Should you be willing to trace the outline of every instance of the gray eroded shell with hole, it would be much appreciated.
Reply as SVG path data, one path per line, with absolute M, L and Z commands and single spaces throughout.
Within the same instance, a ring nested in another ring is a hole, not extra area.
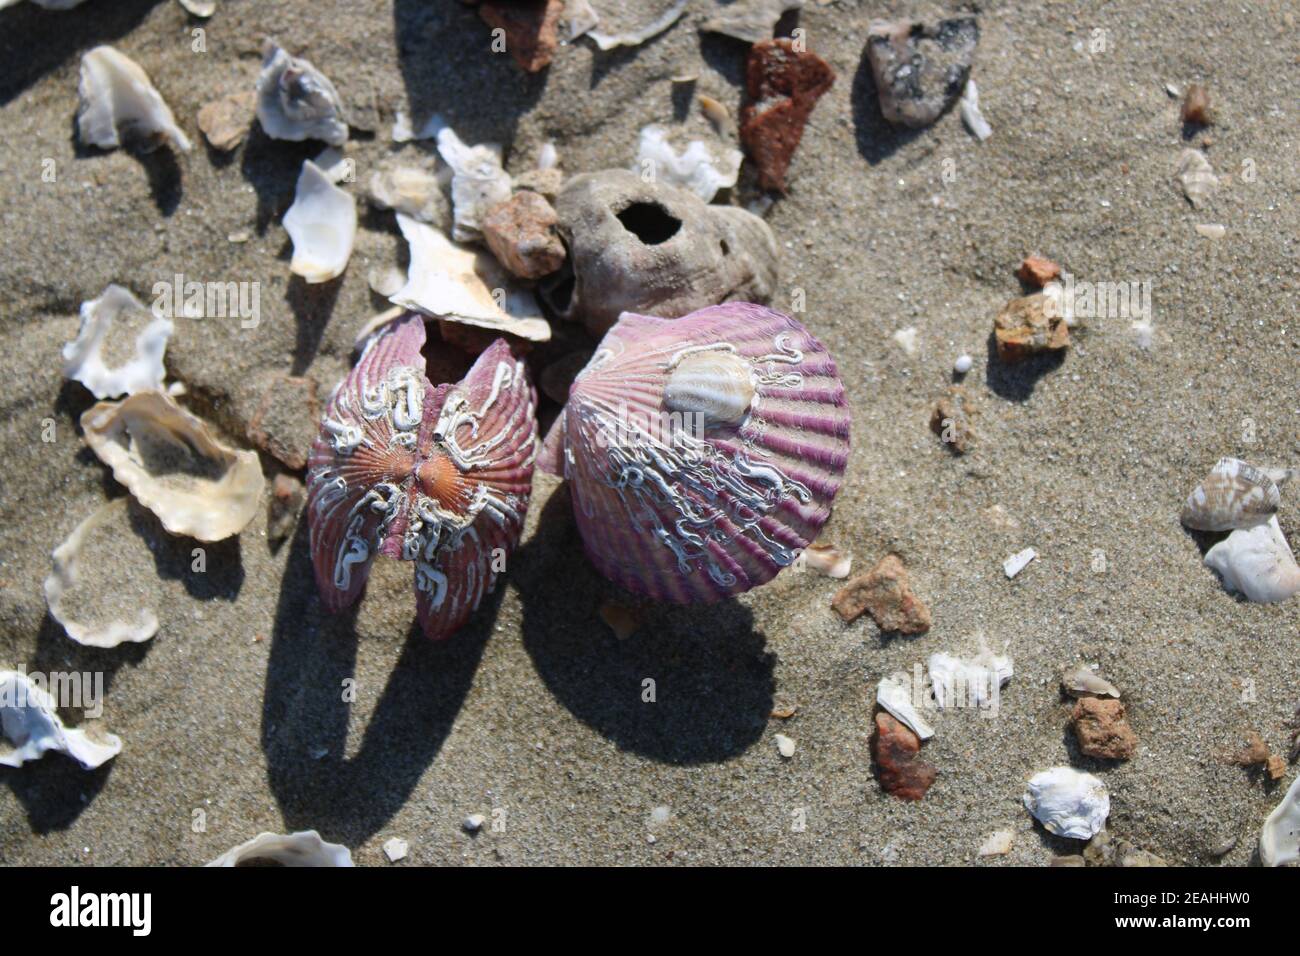
M 569 265 L 545 284 L 542 291 L 548 305 L 562 318 L 581 321 L 595 334 L 605 333 L 624 311 L 674 318 L 723 301 L 769 302 L 778 277 L 776 242 L 766 222 L 737 207 L 708 205 L 686 190 L 662 183 L 647 182 L 628 170 L 607 170 L 572 177 L 557 198 L 558 228 L 569 251 Z

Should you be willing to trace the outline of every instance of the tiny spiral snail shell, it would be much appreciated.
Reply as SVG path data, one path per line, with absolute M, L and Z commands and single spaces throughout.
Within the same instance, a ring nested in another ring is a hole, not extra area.
M 702 415 L 706 426 L 740 424 L 747 416 L 756 394 L 749 362 L 734 351 L 696 351 L 683 357 L 671 371 L 663 393 L 668 411 Z

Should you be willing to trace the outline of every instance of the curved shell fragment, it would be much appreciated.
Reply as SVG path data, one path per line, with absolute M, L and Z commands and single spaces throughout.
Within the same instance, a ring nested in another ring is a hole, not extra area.
M 56 701 L 50 693 L 22 672 L 5 670 L 0 672 L 0 731 L 11 746 L 6 750 L 0 750 L 0 766 L 18 767 L 51 751 L 63 753 L 77 761 L 85 769 L 95 769 L 119 753 L 122 746 L 120 738 L 111 734 L 102 734 L 102 740 L 93 739 L 86 730 L 66 727 L 56 711 Z
M 344 846 L 324 841 L 315 829 L 286 835 L 265 832 L 227 851 L 206 865 L 210 867 L 233 867 L 255 865 L 268 862 L 287 867 L 354 867 L 350 850 Z
M 1259 845 L 1261 864 L 1271 867 L 1292 864 L 1300 861 L 1300 778 L 1296 778 L 1282 800 L 1265 821 L 1260 834 Z
M 162 387 L 165 371 L 163 359 L 168 340 L 174 331 L 173 321 L 154 315 L 125 288 L 111 283 L 99 298 L 83 302 L 80 311 L 80 326 L 76 339 L 63 346 L 64 376 L 81 383 L 100 400 Z M 113 367 L 109 365 L 123 351 L 117 341 L 132 332 L 136 332 L 134 340 L 134 355 Z
M 292 57 L 282 48 L 272 43 L 267 46 L 257 85 L 257 117 L 266 135 L 278 139 L 292 141 L 311 139 L 321 140 L 332 146 L 339 146 L 348 139 L 348 128 L 342 117 L 342 104 L 338 93 L 330 80 L 307 60 Z
M 265 483 L 257 455 L 251 451 L 237 451 L 224 446 L 213 437 L 205 423 L 176 404 L 172 398 L 159 391 L 140 392 L 120 402 L 102 402 L 85 411 L 80 420 L 88 445 L 128 490 L 158 517 L 169 533 L 215 542 L 239 533 L 255 516 Z
M 1264 523 L 1236 529 L 1225 539 L 1209 549 L 1204 558 L 1205 564 L 1218 572 L 1227 590 L 1241 593 L 1251 602 L 1268 603 L 1285 601 L 1300 591 L 1300 569 L 1274 515 Z
M 111 46 L 101 45 L 85 53 L 81 60 L 77 120 L 78 136 L 83 143 L 105 149 L 114 149 L 128 144 L 149 152 L 167 140 L 184 153 L 191 149 L 190 141 L 176 124 L 173 114 L 145 72 L 139 65 Z
M 297 184 L 295 201 L 283 218 L 283 224 L 293 243 L 292 272 L 312 284 L 329 281 L 341 275 L 346 268 L 352 252 L 357 228 L 356 204 L 352 196 L 332 182 L 329 175 L 309 159 L 304 162 Z
M 1103 828 L 1110 809 L 1109 795 L 1105 783 L 1092 774 L 1084 773 L 1065 766 L 1059 766 L 1039 773 L 1030 779 L 1022 799 L 1027 809 L 1050 833 L 1071 839 L 1089 840 Z
M 1209 474 L 1187 497 L 1180 514 L 1180 521 L 1187 527 L 1204 531 L 1222 531 L 1253 526 L 1267 521 L 1279 508 L 1280 493 L 1277 483 L 1269 473 L 1236 458 L 1225 457 L 1219 460 Z

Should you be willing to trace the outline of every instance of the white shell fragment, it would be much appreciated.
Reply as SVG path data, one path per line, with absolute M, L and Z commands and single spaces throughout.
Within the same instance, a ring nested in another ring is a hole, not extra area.
M 1209 200 L 1218 187 L 1219 181 L 1205 155 L 1198 150 L 1188 148 L 1181 154 L 1177 169 L 1177 175 L 1185 195 L 1194 207 L 1199 207 Z
M 77 118 L 78 136 L 83 143 L 105 149 L 114 149 L 127 144 L 149 152 L 167 140 L 184 153 L 191 149 L 190 141 L 176 124 L 173 114 L 145 72 L 140 66 L 111 46 L 103 45 L 89 50 L 81 59 Z
M 678 153 L 668 141 L 667 131 L 662 126 L 652 125 L 641 129 L 635 170 L 644 174 L 651 170 L 657 179 L 685 188 L 706 202 L 710 202 L 720 189 L 735 187 L 743 157 L 741 150 L 719 146 L 712 150 L 703 140 L 692 140 L 683 152 Z
M 1003 560 L 1004 573 L 1008 579 L 1013 579 L 1032 561 L 1038 556 L 1034 548 L 1027 548 Z
M 1039 773 L 1030 779 L 1022 801 L 1030 813 L 1050 832 L 1058 836 L 1088 841 L 1103 828 L 1110 809 L 1109 794 L 1103 781 L 1091 774 L 1081 772 L 1069 767 L 1060 766 Z
M 113 647 L 123 643 L 137 643 L 150 639 L 158 630 L 159 622 L 154 609 L 137 605 L 128 620 L 122 620 L 121 602 L 140 602 L 139 588 L 123 588 L 118 594 L 93 596 L 77 593 L 79 560 L 85 552 L 93 559 L 104 560 L 104 537 L 112 536 L 113 560 L 121 561 L 123 544 L 119 535 L 129 520 L 127 516 L 128 498 L 119 498 L 107 503 L 78 525 L 65 541 L 53 551 L 53 572 L 45 579 L 44 590 L 51 617 L 61 624 L 71 639 L 86 646 Z M 87 604 L 101 607 L 91 618 L 76 609 Z M 96 548 L 89 548 L 93 538 Z
M 600 32 L 590 29 L 588 34 L 603 52 L 621 46 L 638 46 L 668 29 L 684 14 L 687 4 L 686 0 L 679 0 L 674 5 L 653 21 L 640 28 L 615 34 Z
M 886 677 L 877 684 L 876 699 L 877 704 L 909 728 L 922 740 L 926 740 L 934 736 L 935 732 L 932 726 L 927 723 L 912 702 L 911 695 L 907 684 L 895 677 Z
M 410 246 L 410 264 L 407 283 L 390 300 L 396 304 L 436 317 L 517 336 L 534 341 L 548 341 L 551 334 L 549 323 L 543 318 L 532 292 L 507 275 L 490 253 L 457 246 L 434 228 L 399 214 L 399 225 Z
M 453 238 L 464 243 L 482 238 L 481 224 L 491 209 L 499 203 L 510 198 L 512 191 L 512 179 L 502 166 L 502 149 L 496 144 L 465 145 L 450 127 L 444 127 L 436 135 L 439 154 L 452 170 L 451 192 L 453 212 Z
M 967 83 L 959 102 L 959 107 L 962 120 L 968 129 L 978 140 L 983 141 L 991 137 L 992 129 L 980 111 L 978 91 L 975 82 L 972 78 Z
M 85 769 L 95 769 L 119 753 L 122 746 L 120 738 L 108 733 L 102 734 L 103 742 L 92 739 L 84 729 L 66 727 L 56 712 L 56 702 L 49 692 L 22 672 L 5 670 L 0 672 L 0 731 L 10 747 L 0 749 L 0 765 L 16 768 L 51 751 L 63 753 L 77 761 Z
M 1267 818 L 1260 834 L 1259 844 L 1260 860 L 1263 865 L 1273 867 L 1300 862 L 1300 777 L 1296 778 L 1280 803 Z
M 1205 238 L 1215 241 L 1221 240 L 1226 234 L 1226 226 L 1222 224 L 1206 223 L 1208 224 L 1196 224 L 1195 229 L 1198 234 Z
M 383 851 L 390 862 L 397 862 L 403 859 L 408 855 L 409 847 L 408 841 L 396 837 L 392 837 L 383 844 Z
M 977 852 L 978 857 L 985 857 L 1005 855 L 1011 851 L 1015 834 L 1009 828 L 991 832 L 982 842 Z
M 260 864 L 274 864 L 286 867 L 354 867 L 350 851 L 346 846 L 325 842 L 314 829 L 286 835 L 265 832 L 227 851 L 206 865 L 210 867 L 233 867 Z
M 917 355 L 918 347 L 918 330 L 914 327 L 910 326 L 895 331 L 891 337 L 895 343 L 901 347 L 905 353 L 911 356 Z
M 137 500 L 155 514 L 169 533 L 192 537 L 200 541 L 218 541 L 238 533 L 255 517 L 265 483 L 256 452 L 231 450 L 214 439 L 205 423 L 179 406 L 163 392 L 140 392 L 119 402 L 101 402 L 82 414 L 81 423 L 87 444 Z
M 796 744 L 794 740 L 783 734 L 775 734 L 774 739 L 781 757 L 787 759 L 792 758 L 796 750 Z
M 486 822 L 486 817 L 480 813 L 473 813 L 466 816 L 462 822 L 462 828 L 469 833 L 476 833 L 480 831 Z
M 1267 521 L 1277 510 L 1280 504 L 1280 491 L 1274 476 L 1239 459 L 1226 457 L 1219 460 L 1209 474 L 1187 497 L 1180 514 L 1180 522 L 1190 528 L 1206 531 L 1222 531 L 1253 526 Z
M 815 542 L 804 549 L 799 558 L 802 566 L 813 570 L 833 579 L 845 579 L 851 573 L 853 558 L 851 554 L 841 550 L 832 544 Z
M 348 128 L 342 117 L 342 104 L 339 95 L 330 80 L 306 60 L 291 57 L 282 47 L 268 43 L 257 85 L 257 117 L 264 131 L 269 137 L 288 141 L 319 140 L 338 147 L 348 139 Z
M 995 654 L 985 647 L 975 659 L 967 660 L 942 652 L 932 654 L 927 662 L 936 703 L 940 709 L 952 706 L 986 707 L 997 698 L 997 693 L 1014 675 L 1013 665 L 1009 656 Z
M 1062 685 L 1071 696 L 1078 697 L 1088 695 L 1113 697 L 1118 700 L 1121 696 L 1121 692 L 1112 684 L 1097 674 L 1089 667 L 1081 665 L 1073 668 L 1068 668 L 1063 672 L 1061 680 Z
M 179 0 L 181 6 L 189 13 L 197 17 L 205 19 L 210 17 L 215 13 L 216 7 L 215 0 Z
M 297 184 L 294 203 L 283 217 L 283 224 L 293 243 L 292 272 L 311 284 L 329 281 L 339 276 L 346 268 L 352 252 L 357 228 L 356 204 L 352 196 L 334 184 L 326 173 L 309 160 L 304 162 Z
M 1219 573 L 1226 589 L 1243 595 L 1252 602 L 1269 603 L 1284 601 L 1300 592 L 1300 567 L 1274 515 L 1266 523 L 1234 530 L 1227 538 L 1213 546 L 1205 555 L 1204 563 Z
M 599 17 L 588 0 L 566 0 L 564 12 L 564 18 L 569 25 L 568 40 L 571 42 L 594 28 L 599 22 Z
M 442 183 L 434 173 L 418 166 L 395 165 L 376 170 L 370 177 L 368 191 L 369 200 L 379 208 L 389 209 L 441 228 L 447 217 L 447 204 L 442 192 Z
M 161 387 L 165 374 L 163 359 L 168 340 L 174 331 L 174 325 L 169 319 L 154 315 L 125 288 L 111 283 L 98 299 L 83 302 L 80 309 L 80 326 L 76 339 L 63 346 L 64 376 L 81 383 L 100 400 Z M 134 353 L 128 358 L 121 356 L 123 341 L 134 330 Z M 111 368 L 109 362 L 119 363 Z
M 712 17 L 704 22 L 699 29 L 703 32 L 718 33 L 749 43 L 755 43 L 771 39 L 777 23 L 785 12 L 803 9 L 803 0 L 738 0 L 721 9 Z

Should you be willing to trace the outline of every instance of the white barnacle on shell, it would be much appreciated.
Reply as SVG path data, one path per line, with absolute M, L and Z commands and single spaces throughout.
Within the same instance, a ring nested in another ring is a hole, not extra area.
M 83 143 L 105 149 L 114 149 L 127 144 L 149 152 L 167 140 L 184 153 L 191 149 L 191 143 L 176 123 L 173 114 L 145 72 L 139 65 L 111 46 L 101 45 L 85 53 L 81 59 L 77 120 L 78 136 Z
M 748 415 L 756 394 L 751 363 L 734 351 L 701 350 L 682 356 L 671 370 L 664 388 L 664 403 L 670 411 L 702 416 L 705 426 L 740 424 Z
M 270 43 L 267 47 L 257 85 L 257 117 L 265 133 L 273 138 L 291 141 L 317 139 L 337 147 L 348 139 L 348 128 L 342 117 L 342 105 L 339 95 L 330 80 L 307 60 L 293 57 L 277 45 Z

